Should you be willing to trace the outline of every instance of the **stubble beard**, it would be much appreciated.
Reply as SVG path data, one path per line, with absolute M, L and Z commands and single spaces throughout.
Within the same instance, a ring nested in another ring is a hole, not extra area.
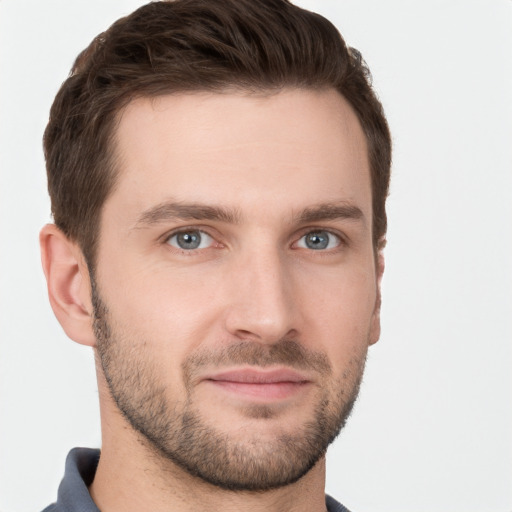
M 316 403 L 309 420 L 293 430 L 276 435 L 271 441 L 259 439 L 246 431 L 240 440 L 219 430 L 202 417 L 199 407 L 194 401 L 194 390 L 190 383 L 195 372 L 205 364 L 242 363 L 265 367 L 274 364 L 282 364 L 297 368 L 313 369 L 326 378 L 333 372 L 325 355 L 307 350 L 295 341 L 284 340 L 272 345 L 244 341 L 217 352 L 196 354 L 185 361 L 182 367 L 187 394 L 181 402 L 169 403 L 167 388 L 158 382 L 155 370 L 145 352 L 134 347 L 143 347 L 144 343 L 131 345 L 128 339 L 113 332 L 106 305 L 101 299 L 93 280 L 92 297 L 94 312 L 94 327 L 101 366 L 113 400 L 127 421 L 141 435 L 157 459 L 173 463 L 191 475 L 222 489 L 242 491 L 263 491 L 278 488 L 294 483 L 311 470 L 324 455 L 328 447 L 339 434 L 350 414 L 357 397 L 364 368 L 366 351 L 362 356 L 353 358 L 349 368 L 339 380 L 324 379 L 328 386 L 319 387 Z M 245 417 L 252 417 L 256 421 L 271 420 L 277 413 L 271 406 L 253 405 L 244 410 Z

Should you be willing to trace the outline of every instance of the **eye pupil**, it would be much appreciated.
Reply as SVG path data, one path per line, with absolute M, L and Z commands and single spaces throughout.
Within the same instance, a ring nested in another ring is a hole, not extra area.
M 325 232 L 313 232 L 308 234 L 305 238 L 305 242 L 307 247 L 314 250 L 318 250 L 325 249 L 329 244 L 329 235 Z
M 199 232 L 185 232 L 177 234 L 176 239 L 177 244 L 180 248 L 185 249 L 194 249 L 198 248 L 201 243 L 201 236 Z

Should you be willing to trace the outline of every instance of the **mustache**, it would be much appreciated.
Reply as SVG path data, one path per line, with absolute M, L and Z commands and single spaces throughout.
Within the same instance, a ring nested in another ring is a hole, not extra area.
M 182 363 L 182 370 L 186 382 L 190 383 L 201 370 L 210 367 L 221 368 L 236 365 L 247 365 L 263 367 L 278 365 L 285 365 L 296 369 L 313 371 L 325 375 L 329 375 L 333 372 L 331 365 L 326 355 L 320 352 L 308 349 L 294 340 L 282 340 L 274 344 L 266 344 L 253 341 L 241 341 L 216 350 L 202 350 L 191 355 Z

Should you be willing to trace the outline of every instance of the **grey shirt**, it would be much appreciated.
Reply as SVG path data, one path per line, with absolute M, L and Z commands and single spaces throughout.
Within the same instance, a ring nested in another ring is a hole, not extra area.
M 65 473 L 58 490 L 58 495 L 56 503 L 48 506 L 43 512 L 100 512 L 89 494 L 88 487 L 93 481 L 100 455 L 100 451 L 95 449 L 83 448 L 74 448 L 69 453 L 66 460 Z M 326 496 L 326 504 L 328 512 L 350 512 L 345 507 L 329 496 Z

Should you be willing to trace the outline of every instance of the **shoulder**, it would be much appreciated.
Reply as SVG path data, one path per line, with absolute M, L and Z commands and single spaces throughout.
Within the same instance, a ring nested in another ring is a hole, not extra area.
M 62 510 L 58 505 L 57 503 L 53 503 L 44 509 L 42 512 L 62 512 Z
M 94 478 L 100 454 L 99 450 L 84 448 L 74 448 L 68 455 L 65 466 L 65 473 L 58 490 L 57 501 L 45 508 L 42 512 L 99 512 L 90 495 L 88 489 Z
M 327 511 L 330 512 L 350 512 L 349 510 L 340 503 L 330 496 L 326 494 L 326 503 Z

